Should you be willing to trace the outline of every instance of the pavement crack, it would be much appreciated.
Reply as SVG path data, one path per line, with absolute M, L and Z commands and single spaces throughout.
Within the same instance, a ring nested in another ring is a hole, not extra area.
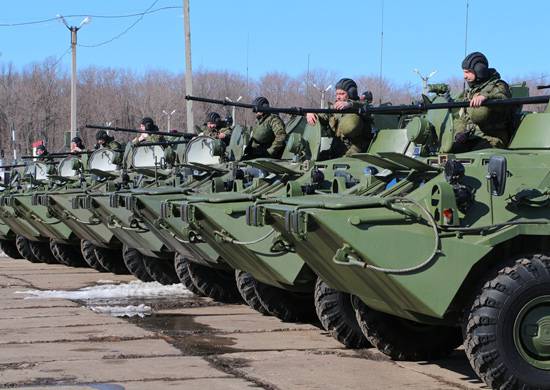
M 237 378 L 245 380 L 260 388 L 267 390 L 279 390 L 280 388 L 273 384 L 266 381 L 254 377 L 239 369 L 240 368 L 248 366 L 248 362 L 246 359 L 226 357 L 215 355 L 209 355 L 202 358 L 210 364 L 210 365 L 218 370 L 231 375 Z

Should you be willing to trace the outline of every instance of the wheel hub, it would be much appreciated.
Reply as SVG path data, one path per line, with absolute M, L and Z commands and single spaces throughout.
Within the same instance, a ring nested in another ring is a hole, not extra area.
M 518 314 L 514 326 L 514 341 L 519 352 L 524 359 L 530 364 L 540 369 L 546 370 L 550 370 L 550 296 L 541 296 L 527 303 Z

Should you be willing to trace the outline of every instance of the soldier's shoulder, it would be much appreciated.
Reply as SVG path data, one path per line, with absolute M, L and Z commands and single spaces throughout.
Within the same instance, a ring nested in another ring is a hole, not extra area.
M 284 127 L 284 123 L 280 116 L 276 114 L 270 114 L 269 118 L 268 119 L 269 123 L 274 124 L 282 124 Z

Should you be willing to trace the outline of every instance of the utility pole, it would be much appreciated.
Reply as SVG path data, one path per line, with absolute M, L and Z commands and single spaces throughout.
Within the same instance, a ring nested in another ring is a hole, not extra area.
M 184 22 L 185 46 L 186 69 L 185 74 L 185 79 L 186 95 L 193 95 L 192 82 L 192 73 L 191 50 L 191 40 L 190 23 L 189 0 L 183 0 Z M 195 132 L 194 123 L 192 104 L 193 102 L 187 99 L 186 104 L 187 128 L 187 132 Z
M 434 76 L 437 72 L 437 70 L 432 71 L 431 73 L 425 76 L 422 76 L 422 75 L 418 69 L 414 69 L 413 72 L 415 73 L 421 78 L 423 87 L 423 94 L 426 95 L 429 93 L 428 90 L 428 82 L 430 78 Z
M 171 117 L 176 111 L 176 109 L 175 109 L 170 112 L 170 113 L 165 110 L 162 110 L 163 114 L 165 114 L 167 117 L 167 131 L 169 132 L 172 130 L 171 125 Z
M 330 85 L 325 88 L 319 87 L 314 83 L 311 85 L 318 90 L 320 92 L 321 96 L 321 101 L 320 103 L 321 107 L 319 108 L 325 108 L 326 101 L 325 100 L 326 94 L 332 87 L 332 85 Z
M 70 26 L 62 15 L 56 15 L 60 20 L 68 29 L 71 33 L 72 64 L 71 79 L 71 126 L 70 135 L 71 139 L 77 136 L 77 74 L 76 55 L 77 37 L 77 33 L 80 29 L 84 25 L 90 22 L 92 18 L 88 17 L 84 18 L 81 23 L 77 26 Z

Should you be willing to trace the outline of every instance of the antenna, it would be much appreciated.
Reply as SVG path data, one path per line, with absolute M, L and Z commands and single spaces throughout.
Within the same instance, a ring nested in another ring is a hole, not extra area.
M 437 72 L 437 70 L 432 71 L 432 72 L 425 76 L 422 76 L 422 75 L 419 70 L 415 68 L 413 71 L 415 73 L 420 77 L 422 81 L 423 89 L 422 93 L 426 95 L 428 94 L 428 82 L 430 78 L 434 76 Z
M 382 0 L 381 5 L 381 30 L 380 41 L 380 58 L 379 79 L 379 102 L 381 105 L 382 101 L 382 86 L 383 64 L 383 58 L 384 26 L 384 0 Z
M 465 33 L 464 52 L 464 56 L 468 55 L 467 54 L 468 35 L 468 31 L 469 13 L 469 0 L 466 0 L 466 8 L 465 27 Z

